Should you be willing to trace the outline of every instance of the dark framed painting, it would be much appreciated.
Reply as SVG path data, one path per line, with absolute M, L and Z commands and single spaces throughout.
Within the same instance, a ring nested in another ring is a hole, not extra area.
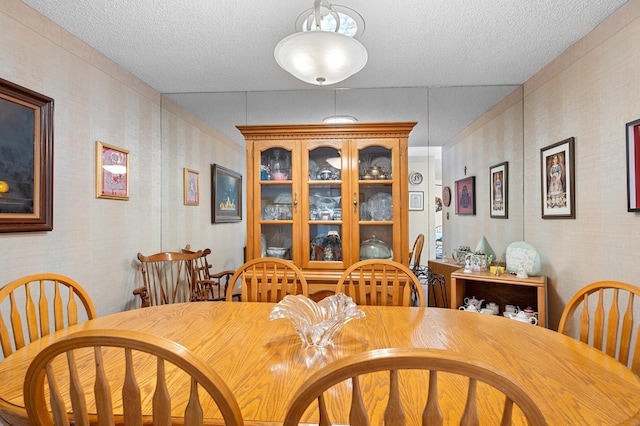
M 574 179 L 575 174 L 574 167 L 574 138 L 571 137 L 541 149 L 542 203 L 542 219 L 568 218 L 575 219 L 575 195 L 574 190 L 575 186 Z
M 48 97 L 0 78 L 0 153 L 0 228 L 0 232 L 50 231 L 53 229 L 53 120 L 54 100 Z
M 455 203 L 455 210 L 457 215 L 475 215 L 476 213 L 475 177 L 474 175 L 457 181 L 455 183 L 456 196 Z
M 490 167 L 490 217 L 506 219 L 508 218 L 508 162 L 504 162 Z
M 639 119 L 626 124 L 627 165 L 627 207 L 629 212 L 640 212 L 640 119 Z
M 96 145 L 96 198 L 102 198 L 120 200 L 129 200 L 129 178 L 130 174 L 129 157 L 129 151 L 97 140 Z
M 242 176 L 238 173 L 217 164 L 212 164 L 212 223 L 217 223 L 240 222 L 242 218 Z

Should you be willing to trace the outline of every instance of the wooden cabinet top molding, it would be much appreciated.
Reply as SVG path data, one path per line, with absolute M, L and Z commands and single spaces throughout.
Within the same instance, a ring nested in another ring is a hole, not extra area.
M 283 139 L 295 137 L 302 137 L 306 139 L 315 138 L 319 139 L 338 138 L 368 138 L 384 136 L 385 137 L 398 137 L 407 138 L 412 129 L 413 129 L 418 122 L 377 122 L 373 123 L 326 124 L 293 124 L 289 125 L 285 124 L 265 125 L 240 125 L 236 126 L 246 139 Z

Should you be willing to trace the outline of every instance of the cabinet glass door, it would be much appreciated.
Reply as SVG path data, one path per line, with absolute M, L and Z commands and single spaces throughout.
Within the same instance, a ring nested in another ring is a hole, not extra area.
M 294 155 L 293 150 L 281 146 L 269 148 L 267 144 L 263 150 L 259 150 L 259 193 L 255 194 L 259 200 L 260 216 L 257 227 L 260 238 L 260 257 L 275 257 L 290 260 L 294 259 L 293 246 L 293 241 L 295 237 L 294 226 L 294 218 L 297 211 L 295 202 L 298 196 L 294 188 L 292 176 L 296 169 L 292 166 Z
M 396 153 L 398 145 L 396 140 L 390 139 L 375 142 L 359 141 L 355 155 L 358 160 L 358 172 L 354 179 L 354 197 L 357 197 L 359 209 L 357 213 L 359 226 L 354 228 L 353 240 L 359 242 L 357 260 L 374 259 L 390 259 L 399 260 L 401 255 L 400 245 L 399 206 L 400 195 L 394 172 L 400 169 Z
M 307 178 L 303 184 L 303 197 L 306 201 L 301 209 L 303 246 L 302 253 L 304 267 L 310 267 L 322 269 L 341 269 L 345 267 L 346 258 L 342 243 L 345 220 L 343 213 L 345 190 L 345 181 L 342 176 L 347 164 L 343 164 L 342 141 L 313 141 L 307 144 L 306 156 Z

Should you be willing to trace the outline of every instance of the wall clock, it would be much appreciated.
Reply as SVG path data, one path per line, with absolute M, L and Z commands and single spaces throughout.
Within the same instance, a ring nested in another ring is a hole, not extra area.
M 417 172 L 414 172 L 409 175 L 409 182 L 413 185 L 419 185 L 423 180 L 423 176 L 421 173 Z
M 446 207 L 450 206 L 451 198 L 451 192 L 450 187 L 446 186 L 443 189 L 442 200 L 443 198 L 443 203 Z

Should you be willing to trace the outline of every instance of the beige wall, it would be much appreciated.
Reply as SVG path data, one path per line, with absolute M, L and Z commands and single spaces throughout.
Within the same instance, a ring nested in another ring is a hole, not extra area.
M 25 275 L 41 272 L 53 272 L 71 276 L 85 287 L 96 304 L 99 316 L 133 307 L 137 304 L 130 291 L 141 284 L 135 256 L 137 252 L 149 253 L 179 249 L 188 243 L 195 247 L 210 247 L 214 250 L 213 263 L 221 269 L 239 265 L 242 261 L 245 233 L 244 224 L 210 224 L 210 163 L 218 163 L 235 170 L 244 171 L 245 155 L 243 149 L 162 97 L 158 92 L 32 10 L 20 0 L 3 0 L 0 4 L 0 77 L 55 99 L 54 127 L 54 228 L 52 232 L 0 234 L 0 283 L 5 283 Z M 124 201 L 95 199 L 95 144 L 98 140 L 130 150 L 130 200 Z M 201 175 L 201 204 L 196 207 L 183 205 L 183 167 L 199 170 Z
M 488 218 L 487 187 L 489 163 L 508 160 L 510 176 L 509 222 L 521 217 L 514 213 L 513 179 L 523 175 L 523 239 L 537 248 L 541 255 L 543 273 L 549 277 L 548 295 L 550 327 L 556 328 L 564 305 L 577 290 L 590 282 L 607 279 L 625 281 L 639 285 L 640 215 L 627 212 L 625 124 L 640 117 L 640 1 L 632 0 L 593 31 L 524 84 L 524 169 L 509 155 L 515 151 L 508 138 L 496 137 L 496 132 L 509 127 L 510 120 L 518 121 L 515 111 L 508 110 L 494 117 L 483 117 L 459 137 L 453 148 L 443 154 L 443 185 L 450 185 L 462 176 L 462 165 L 467 165 L 470 175 L 480 176 L 479 213 L 473 220 L 452 216 L 446 235 L 453 246 L 467 242 L 473 246 L 483 232 L 495 250 L 504 253 L 505 245 L 516 240 L 516 235 L 501 234 L 501 220 Z M 541 219 L 541 188 L 540 149 L 570 137 L 575 137 L 576 219 Z M 497 147 L 492 144 L 492 138 L 498 143 Z

